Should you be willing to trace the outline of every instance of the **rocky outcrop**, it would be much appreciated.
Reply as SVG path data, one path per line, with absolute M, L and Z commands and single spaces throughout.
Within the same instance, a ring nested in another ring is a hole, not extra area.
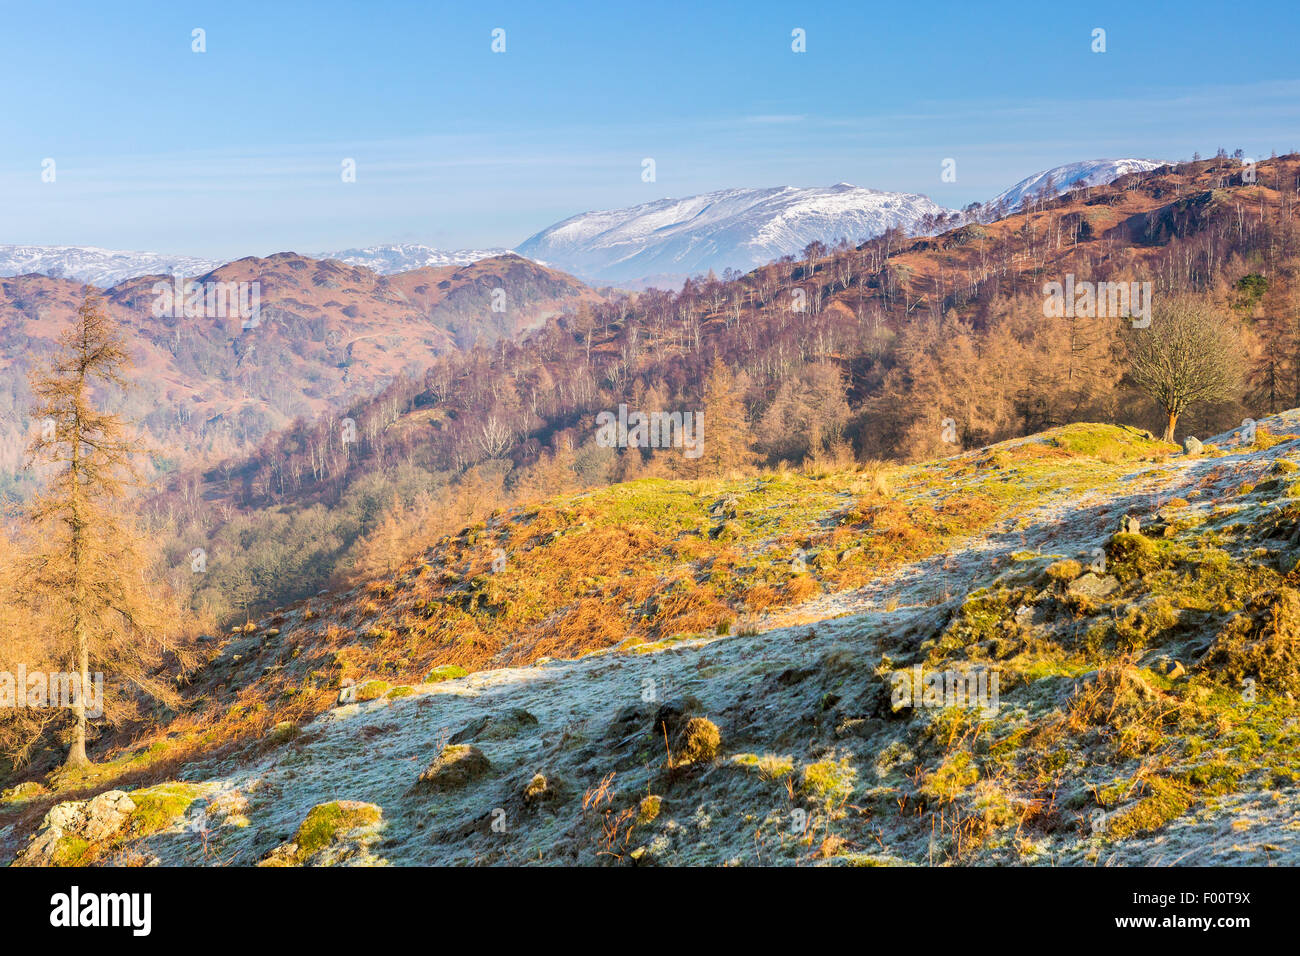
M 128 793 L 120 790 L 109 790 L 89 800 L 60 803 L 49 810 L 35 836 L 16 861 L 17 865 L 34 866 L 75 865 L 88 862 L 96 847 L 104 845 L 123 833 L 137 806 Z

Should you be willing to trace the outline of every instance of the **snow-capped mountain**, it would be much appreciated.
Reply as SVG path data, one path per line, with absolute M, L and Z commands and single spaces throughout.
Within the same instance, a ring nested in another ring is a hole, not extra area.
M 1166 164 L 1157 160 L 1131 159 L 1104 159 L 1077 162 L 1042 171 L 1020 181 L 985 204 L 985 209 L 994 210 L 1002 203 L 1008 212 L 1015 212 L 1026 197 L 1036 197 L 1051 178 L 1054 195 L 1059 195 L 1076 186 L 1096 186 L 1108 184 L 1120 176 L 1136 172 L 1148 172 Z
M 0 276 L 12 276 L 37 273 L 57 278 L 65 278 L 106 288 L 128 279 L 144 275 L 158 275 L 178 272 L 191 277 L 201 276 L 224 264 L 224 260 L 133 251 L 110 250 L 96 247 L 66 246 L 0 245 Z
M 447 251 L 417 243 L 395 243 L 317 254 L 312 258 L 339 260 L 349 265 L 368 268 L 379 274 L 392 274 L 428 267 L 440 267 L 452 265 L 465 265 L 487 258 L 504 254 L 511 251 L 503 248 Z
M 166 275 L 178 272 L 188 277 L 197 278 L 225 264 L 228 260 L 135 251 L 110 250 L 94 247 L 66 246 L 0 245 L 0 277 L 35 273 L 87 283 L 105 289 L 128 279 L 146 275 Z M 421 244 L 403 243 L 315 254 L 311 258 L 321 259 L 332 258 L 354 266 L 366 267 L 379 274 L 392 274 L 430 266 L 463 265 L 505 253 L 505 249 L 443 251 Z
M 565 220 L 530 237 L 517 247 L 519 253 L 589 280 L 618 283 L 653 276 L 677 277 L 730 267 L 748 270 L 788 254 L 797 255 L 814 239 L 831 244 L 842 237 L 856 243 L 883 232 L 887 227 L 913 224 L 925 215 L 951 212 L 922 195 L 887 192 L 840 183 L 829 187 L 784 187 L 724 190 L 678 199 L 663 199 L 628 208 L 584 213 Z

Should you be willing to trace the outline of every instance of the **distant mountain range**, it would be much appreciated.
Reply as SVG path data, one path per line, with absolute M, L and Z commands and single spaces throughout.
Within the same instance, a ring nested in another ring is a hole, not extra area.
M 954 212 L 919 194 L 888 192 L 841 183 L 827 187 L 735 188 L 678 199 L 662 199 L 626 208 L 581 213 L 540 231 L 516 247 L 519 254 L 592 283 L 643 286 L 649 284 L 678 285 L 686 276 L 729 268 L 745 271 L 787 255 L 798 255 L 814 239 L 831 245 L 842 237 L 856 244 L 894 226 L 915 229 L 924 216 L 950 215 Z M 107 288 L 137 276 L 179 273 L 198 278 L 224 264 L 220 260 L 74 246 L 0 245 L 0 277 L 37 273 Z M 397 243 L 316 254 L 315 260 L 335 259 L 386 276 L 418 269 L 464 265 L 505 253 L 503 249 L 445 251 L 417 243 Z M 1124 174 L 1153 170 L 1163 163 L 1140 159 L 1105 159 L 1073 163 L 1033 174 L 991 199 L 984 208 L 1015 210 L 1025 198 L 1038 195 L 1049 181 L 1057 194 L 1080 184 L 1103 185 Z
M 161 275 L 179 272 L 187 276 L 200 276 L 225 263 L 220 260 L 145 252 L 110 250 L 97 247 L 67 246 L 0 245 L 0 276 L 15 276 L 37 274 L 108 288 L 128 279 L 146 275 Z
M 86 283 L 107 289 L 129 279 L 147 275 L 167 275 L 179 273 L 188 278 L 198 278 L 226 264 L 230 260 L 73 246 L 0 245 L 0 276 L 38 274 Z M 335 259 L 348 265 L 366 268 L 383 276 L 417 269 L 464 265 L 508 253 L 502 249 L 445 251 L 417 243 L 399 243 L 313 254 L 309 257 L 316 260 Z

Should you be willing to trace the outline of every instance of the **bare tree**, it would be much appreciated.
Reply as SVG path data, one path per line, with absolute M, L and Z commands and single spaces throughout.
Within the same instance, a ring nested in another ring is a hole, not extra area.
M 1150 328 L 1135 329 L 1130 351 L 1130 373 L 1135 383 L 1159 404 L 1167 417 L 1164 440 L 1172 441 L 1179 416 L 1195 403 L 1228 401 L 1235 397 L 1241 386 L 1243 372 L 1240 345 L 1231 331 L 1228 323 L 1202 302 L 1189 299 L 1171 300 L 1154 309 Z

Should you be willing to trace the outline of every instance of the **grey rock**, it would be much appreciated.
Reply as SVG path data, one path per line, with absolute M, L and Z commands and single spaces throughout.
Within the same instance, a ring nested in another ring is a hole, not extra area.
M 1094 572 L 1089 571 L 1070 583 L 1067 589 L 1067 594 L 1095 599 L 1103 599 L 1115 591 L 1119 586 L 1119 582 L 1114 576 L 1107 574 L 1100 575 Z

